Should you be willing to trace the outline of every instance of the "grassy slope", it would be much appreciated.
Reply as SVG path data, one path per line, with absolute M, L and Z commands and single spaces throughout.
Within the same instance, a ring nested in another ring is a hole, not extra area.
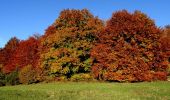
M 67 83 L 62 82 L 58 82 L 56 83 L 42 84 L 26 85 L 10 86 L 4 87 L 0 87 L 0 100 L 133 100 L 170 100 L 170 82 L 163 82 L 143 83 L 97 83 L 99 82 L 94 83 L 90 83 L 80 82 L 76 83 L 72 82 L 65 82 Z

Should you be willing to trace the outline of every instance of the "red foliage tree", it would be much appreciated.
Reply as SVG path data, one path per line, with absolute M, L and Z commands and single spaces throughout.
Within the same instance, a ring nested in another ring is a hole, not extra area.
M 10 39 L 5 46 L 5 47 L 0 50 L 0 65 L 1 63 L 4 67 L 6 65 L 11 57 L 15 51 L 19 44 L 19 42 L 20 40 L 15 37 L 14 37 Z
M 133 14 L 129 13 L 125 10 L 122 11 L 116 12 L 115 12 L 107 23 L 105 30 L 99 34 L 98 35 L 99 40 L 98 42 L 91 52 L 92 57 L 95 61 L 92 69 L 95 78 L 102 79 L 110 81 L 130 81 L 128 82 L 137 81 L 143 81 L 162 80 L 166 80 L 166 70 L 167 66 L 166 59 L 163 49 L 160 42 L 161 34 L 162 31 L 158 28 L 155 26 L 154 21 L 149 18 L 144 14 L 136 10 Z
M 162 52 L 166 55 L 167 59 L 168 64 L 169 62 L 168 66 L 168 70 L 167 71 L 170 76 L 170 25 L 167 25 L 164 29 L 164 31 L 162 35 L 162 38 L 160 39 L 161 45 L 162 43 L 161 48 L 162 48 L 164 52 Z
M 7 65 L 4 67 L 4 71 L 7 73 L 9 73 L 13 71 L 17 68 L 20 69 L 25 66 L 29 65 L 33 65 L 31 66 L 36 67 L 37 61 L 39 58 L 38 50 L 39 40 L 38 40 L 33 37 L 31 37 L 27 40 L 25 40 L 20 42 L 18 47 L 11 57 L 10 58 Z
M 5 59 L 4 50 L 2 49 L 0 49 L 0 64 L 3 65 L 5 61 Z

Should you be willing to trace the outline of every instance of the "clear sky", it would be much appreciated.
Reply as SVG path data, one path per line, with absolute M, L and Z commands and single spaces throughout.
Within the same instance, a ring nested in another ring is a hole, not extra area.
M 124 9 L 129 10 L 127 11 L 132 12 L 135 10 L 139 10 L 145 13 L 151 18 L 155 20 L 157 26 L 162 27 L 165 25 L 170 24 L 170 0 L 0 0 L 0 47 L 3 47 L 6 42 L 12 37 L 15 36 L 19 38 L 20 39 L 26 39 L 30 36 L 35 33 L 38 33 L 43 34 L 45 29 L 51 24 L 53 23 L 58 16 L 60 12 L 64 9 L 70 8 L 79 9 L 87 8 L 94 15 L 99 17 L 100 18 L 105 20 L 110 18 L 113 12 L 116 11 Z

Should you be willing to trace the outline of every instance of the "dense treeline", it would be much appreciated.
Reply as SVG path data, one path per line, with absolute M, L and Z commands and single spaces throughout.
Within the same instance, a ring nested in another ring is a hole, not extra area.
M 153 21 L 148 16 L 144 14 L 139 11 L 135 11 L 134 13 L 130 13 L 125 10 L 113 13 L 112 17 L 106 23 L 94 16 L 86 9 L 80 10 L 67 10 L 63 10 L 60 15 L 53 24 L 46 29 L 45 34 L 41 36 L 35 35 L 31 37 L 26 40 L 20 40 L 15 37 L 10 39 L 8 43 L 4 46 L 6 47 L 0 49 L 0 85 L 30 84 L 44 81 L 45 82 L 67 80 L 76 81 L 101 80 L 108 81 L 131 82 L 151 81 L 160 80 L 167 80 L 167 75 L 169 74 L 170 70 L 168 66 L 170 58 L 170 46 L 168 41 L 170 41 L 170 27 L 168 26 L 163 29 L 158 28 Z

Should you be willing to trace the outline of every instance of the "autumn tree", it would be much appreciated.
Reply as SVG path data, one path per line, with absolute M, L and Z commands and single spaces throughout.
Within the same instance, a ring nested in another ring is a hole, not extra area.
M 24 40 L 20 41 L 20 42 L 18 46 L 13 54 L 10 58 L 7 65 L 4 66 L 4 71 L 7 73 L 9 73 L 13 71 L 17 68 L 20 69 L 25 66 L 29 65 L 33 65 L 31 66 L 36 67 L 37 62 L 37 58 L 38 60 L 39 58 L 38 50 L 39 40 L 35 39 L 37 38 L 31 37 L 27 40 Z
M 73 74 L 80 73 L 90 73 L 92 61 L 92 59 L 90 59 L 90 50 L 93 46 L 96 40 L 96 38 L 95 34 L 99 32 L 103 27 L 103 25 L 102 21 L 92 15 L 89 11 L 85 9 L 81 10 L 69 10 L 69 9 L 61 12 L 59 18 L 47 29 L 45 34 L 41 40 L 41 51 L 42 49 L 41 56 L 41 66 L 46 70 L 48 70 L 49 75 L 52 75 L 56 77 L 65 76 L 66 78 L 70 78 Z
M 160 41 L 162 45 L 161 46 L 163 47 L 161 47 L 164 51 L 165 56 L 166 54 L 168 65 L 168 70 L 167 71 L 170 76 L 170 25 L 166 25 L 168 26 L 165 26 L 164 31 L 160 40 Z
M 125 10 L 122 11 L 114 12 L 111 18 L 107 23 L 106 27 L 102 32 L 98 34 L 98 38 L 99 38 L 98 42 L 91 52 L 92 58 L 94 59 L 94 63 L 92 69 L 92 70 L 94 77 L 100 80 L 115 81 L 123 81 L 134 82 L 143 81 L 162 80 L 166 80 L 167 76 L 166 72 L 167 66 L 166 58 L 163 52 L 164 52 L 161 46 L 162 45 L 159 40 L 160 40 L 162 31 L 158 28 L 156 26 L 153 20 L 152 20 L 144 14 L 139 11 L 135 11 L 134 13 L 130 13 Z
M 20 40 L 15 37 L 14 37 L 10 39 L 7 43 L 4 48 L 0 49 L 0 64 L 4 66 L 9 63 L 9 59 L 11 58 L 13 54 L 16 50 L 17 46 L 18 47 Z
M 0 63 L 1 65 L 4 64 L 5 59 L 4 50 L 2 49 L 0 49 Z

